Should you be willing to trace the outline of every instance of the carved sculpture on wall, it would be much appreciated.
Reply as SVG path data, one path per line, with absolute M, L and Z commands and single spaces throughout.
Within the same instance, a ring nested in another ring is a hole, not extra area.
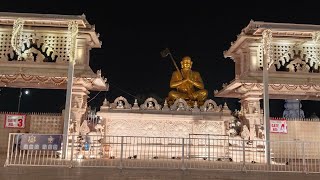
M 305 60 L 301 59 L 299 55 L 295 55 L 288 65 L 285 67 L 290 70 L 288 71 L 291 72 L 309 72 L 310 68 L 310 67 L 306 62 Z
M 73 123 L 72 119 L 69 126 L 69 132 L 71 133 L 75 133 L 76 131 L 76 125 L 74 121 Z
M 107 100 L 104 101 L 102 106 L 100 108 L 101 111 L 119 110 L 120 109 L 133 110 L 135 111 L 140 110 L 169 111 L 191 111 L 195 113 L 196 112 L 203 112 L 218 113 L 231 114 L 231 112 L 225 103 L 224 107 L 221 105 L 218 106 L 214 100 L 210 99 L 206 100 L 203 105 L 199 107 L 200 106 L 196 103 L 193 104 L 192 108 L 189 106 L 187 102 L 183 99 L 178 99 L 174 102 L 172 106 L 169 107 L 169 105 L 165 99 L 165 101 L 163 107 L 159 104 L 155 98 L 151 97 L 147 98 L 144 102 L 144 103 L 139 106 L 138 102 L 136 99 L 133 106 L 133 108 L 124 97 L 120 96 L 121 97 L 116 98 L 114 102 L 110 104 Z M 79 97 L 78 101 L 74 101 L 73 106 L 77 108 L 77 103 L 75 102 L 81 102 Z M 83 104 L 87 101 L 84 99 Z
M 21 54 L 18 58 L 18 54 L 11 48 L 6 57 L 8 61 L 15 61 L 20 60 L 18 61 L 35 62 L 53 62 L 60 61 L 57 59 L 59 59 L 57 54 L 54 49 L 45 42 L 41 37 L 39 37 L 35 34 L 30 34 L 29 38 L 22 42 Z
M 172 110 L 181 111 L 186 111 L 190 110 L 190 108 L 186 101 L 183 99 L 180 98 L 176 100 L 175 101 L 171 107 L 170 105 L 170 109 Z
M 84 120 L 80 127 L 80 134 L 84 135 L 90 132 L 90 127 L 89 129 L 87 120 Z
M 95 128 L 96 131 L 102 135 L 104 131 L 104 127 L 100 124 L 102 123 L 97 123 L 94 128 Z
M 139 107 L 143 110 L 161 110 L 161 105 L 158 104 L 157 100 L 151 97 L 150 97 L 145 100 L 145 102 Z
M 200 107 L 201 111 L 210 112 L 220 112 L 221 110 L 221 106 L 217 106 L 216 102 L 211 99 L 207 99 L 209 100 L 206 100 L 204 104 Z
M 247 126 L 245 125 L 243 125 L 243 129 L 241 133 L 241 137 L 246 140 L 249 140 L 250 134 L 250 132 Z
M 319 72 L 319 61 L 317 57 L 316 59 L 316 50 L 313 49 L 314 47 L 303 46 L 298 48 L 298 47 L 285 46 L 287 49 L 281 49 L 283 47 L 282 45 L 281 48 L 278 45 L 278 49 L 274 50 L 280 53 L 274 53 L 277 54 L 281 54 L 279 55 L 275 55 L 275 60 L 274 66 L 276 69 L 276 71 L 298 72 Z M 290 47 L 292 49 L 288 49 Z
M 218 134 L 225 135 L 225 131 L 224 129 L 222 120 L 216 121 L 197 120 L 196 122 L 191 119 L 184 119 L 176 120 L 171 116 L 166 116 L 169 118 L 163 119 L 154 118 L 155 116 L 144 117 L 133 115 L 134 119 L 122 118 L 107 118 L 105 123 L 106 135 L 119 136 L 129 135 L 132 136 L 139 136 L 162 137 L 168 137 L 166 136 L 175 137 L 189 137 L 189 134 Z
M 119 100 L 117 104 L 116 109 L 124 109 L 124 102 L 121 100 Z
M 259 101 L 243 100 L 242 99 L 241 106 L 241 110 L 239 110 L 245 114 L 250 114 L 259 113 L 260 108 L 260 104 Z
M 84 106 L 84 99 L 82 95 L 74 94 L 72 96 L 72 108 L 87 108 L 82 106 Z
M 127 99 L 121 96 L 117 98 L 116 98 L 114 102 L 111 104 L 111 108 L 114 109 L 131 109 L 131 104 L 128 103 Z

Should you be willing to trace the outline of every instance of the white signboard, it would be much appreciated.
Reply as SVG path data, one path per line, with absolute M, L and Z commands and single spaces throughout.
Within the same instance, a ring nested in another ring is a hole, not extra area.
M 284 133 L 284 134 L 288 133 L 287 123 L 286 119 L 271 119 L 270 122 L 270 132 L 273 133 Z
M 17 114 L 6 114 L 5 117 L 5 123 L 4 127 L 7 128 L 25 128 L 26 116 L 27 115 Z

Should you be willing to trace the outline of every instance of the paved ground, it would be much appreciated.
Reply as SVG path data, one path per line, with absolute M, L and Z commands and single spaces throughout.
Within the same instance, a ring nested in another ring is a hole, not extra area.
M 200 179 L 235 180 L 245 179 L 246 180 L 281 180 L 285 179 L 296 180 L 309 180 L 320 179 L 320 174 L 289 173 L 275 173 L 253 172 L 226 171 L 210 170 L 172 170 L 150 169 L 122 169 L 122 170 L 115 168 L 77 168 L 55 167 L 3 167 L 5 157 L 0 155 L 0 161 L 1 165 L 0 170 L 0 180 L 17 180 L 21 179 L 26 180 L 61 180 L 59 179 L 68 180 L 105 180 L 110 179 L 114 180 L 123 179 L 131 180 L 136 179 L 149 180 L 167 180 L 176 179 L 181 180 Z

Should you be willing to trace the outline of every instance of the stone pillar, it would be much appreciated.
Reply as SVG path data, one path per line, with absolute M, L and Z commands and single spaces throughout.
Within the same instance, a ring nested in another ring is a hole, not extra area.
M 88 94 L 91 93 L 87 90 L 86 85 L 83 80 L 84 79 L 78 79 L 80 80 L 75 80 L 72 89 L 72 93 L 71 112 L 71 119 L 69 131 L 69 134 L 76 134 L 76 135 L 80 134 L 80 128 L 82 121 L 83 118 L 82 118 L 85 113 L 87 109 L 87 102 Z
M 247 125 L 250 132 L 248 138 L 251 140 L 253 140 L 257 138 L 257 127 L 259 127 L 262 123 L 262 113 L 260 107 L 260 97 L 258 96 L 248 96 L 240 100 L 241 104 L 241 108 L 242 114 L 245 118 L 244 119 L 248 122 L 243 122 L 244 124 L 242 125 Z

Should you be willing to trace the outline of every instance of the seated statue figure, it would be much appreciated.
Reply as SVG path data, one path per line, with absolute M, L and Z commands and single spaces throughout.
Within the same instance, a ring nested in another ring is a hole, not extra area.
M 155 108 L 152 101 L 149 101 L 147 104 L 147 109 L 155 109 Z
M 208 93 L 206 89 L 204 89 L 204 85 L 201 77 L 199 72 L 193 71 L 191 70 L 192 64 L 191 57 L 187 56 L 182 59 L 181 64 L 181 71 L 174 71 L 171 78 L 170 84 L 170 88 L 174 88 L 177 90 L 174 90 L 170 91 L 168 97 L 168 101 L 174 102 L 177 99 L 181 98 L 185 100 L 189 103 L 193 104 L 194 101 L 197 101 L 199 105 L 203 104 L 207 97 Z
M 117 104 L 117 107 L 115 108 L 120 109 L 124 109 L 124 105 L 122 100 L 119 100 Z

